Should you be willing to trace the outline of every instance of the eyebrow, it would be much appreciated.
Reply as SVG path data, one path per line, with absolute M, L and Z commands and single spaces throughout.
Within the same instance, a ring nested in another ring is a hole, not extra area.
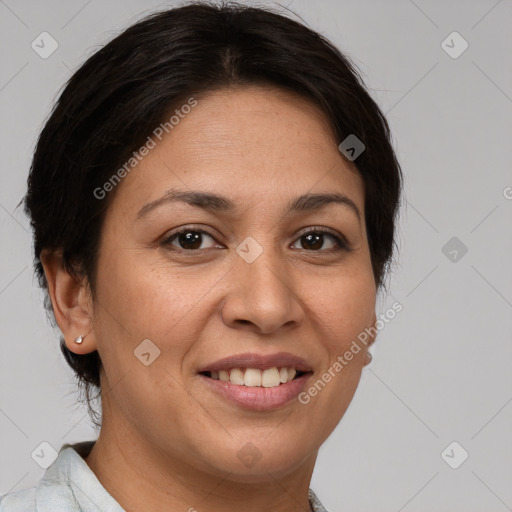
M 198 207 L 212 213 L 221 212 L 235 214 L 239 212 L 239 208 L 231 200 L 224 196 L 206 192 L 190 191 L 184 191 L 175 189 L 171 189 L 165 193 L 165 195 L 144 205 L 137 214 L 137 219 L 141 218 L 161 205 L 176 202 L 183 202 L 192 206 Z M 361 224 L 361 214 L 355 203 L 348 197 L 343 194 L 337 193 L 318 193 L 316 194 L 304 194 L 290 201 L 286 207 L 285 214 L 311 212 L 320 210 L 330 204 L 339 204 L 347 207 L 355 213 Z

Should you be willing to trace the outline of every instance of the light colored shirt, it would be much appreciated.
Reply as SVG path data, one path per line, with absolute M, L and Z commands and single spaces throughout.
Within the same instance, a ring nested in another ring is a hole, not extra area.
M 99 481 L 84 459 L 90 451 L 95 441 L 88 441 L 75 444 L 64 444 L 60 450 L 56 459 L 46 470 L 43 477 L 35 487 L 10 493 L 0 497 L 0 512 L 126 512 L 105 489 Z M 311 489 L 309 489 L 309 499 L 312 512 L 327 512 Z

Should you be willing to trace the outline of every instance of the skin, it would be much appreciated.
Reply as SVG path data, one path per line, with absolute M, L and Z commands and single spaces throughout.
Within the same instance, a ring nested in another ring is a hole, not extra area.
M 269 354 L 284 351 L 303 357 L 315 371 L 311 383 L 320 378 L 361 332 L 375 324 L 376 291 L 364 219 L 364 183 L 353 165 L 342 157 L 324 114 L 313 104 L 289 92 L 258 86 L 218 90 L 197 98 L 198 104 L 117 187 L 102 230 L 95 298 L 86 280 L 76 281 L 64 270 L 59 253 L 43 253 L 42 258 L 56 318 L 70 350 L 83 355 L 98 349 L 103 365 L 101 376 L 103 423 L 99 438 L 86 462 L 109 493 L 128 511 L 191 510 L 214 512 L 242 509 L 247 512 L 309 510 L 307 494 L 319 447 L 334 430 L 351 402 L 368 357 L 366 346 L 306 406 L 296 400 L 273 411 L 249 411 L 238 407 L 207 388 L 197 373 L 202 366 L 227 356 L 247 352 Z M 208 211 L 180 202 L 162 204 L 138 219 L 136 214 L 146 204 L 163 196 L 170 188 L 210 192 L 226 196 L 238 205 L 236 215 Z M 334 193 L 346 194 L 359 209 L 361 219 L 347 206 L 331 203 L 318 211 L 284 214 L 288 202 L 305 193 Z M 346 237 L 353 251 L 330 252 L 336 242 L 327 234 L 311 249 L 302 235 L 305 227 L 328 228 Z M 199 249 L 168 239 L 179 227 L 205 230 Z M 133 354 L 143 339 L 149 339 L 161 350 L 160 356 L 146 367 Z M 253 263 L 247 263 L 235 250 L 248 235 L 254 238 L 264 251 Z M 250 469 L 243 464 L 236 454 L 250 441 L 262 456 Z M 76 336 L 87 333 L 81 346 L 72 342 Z

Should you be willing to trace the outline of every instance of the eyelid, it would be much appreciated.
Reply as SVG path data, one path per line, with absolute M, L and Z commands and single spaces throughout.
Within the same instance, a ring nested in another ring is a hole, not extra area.
M 328 234 L 341 239 L 341 240 L 348 245 L 348 241 L 345 236 L 341 233 L 333 229 L 321 226 L 311 226 L 304 229 L 303 231 L 299 232 L 298 238 L 307 234 L 311 232 L 326 234 Z
M 200 233 L 208 236 L 218 243 L 217 239 L 217 235 L 212 234 L 201 227 L 191 224 L 193 225 L 186 225 L 175 229 L 172 233 L 164 235 L 160 245 L 166 246 L 171 245 L 171 240 L 180 234 L 184 232 L 188 232 L 190 231 Z M 198 253 L 203 251 L 206 249 L 187 250 L 176 247 L 176 251 L 180 252 L 196 252 Z
M 300 234 L 295 238 L 294 243 L 303 236 L 312 233 L 318 233 L 324 235 L 328 235 L 335 239 L 336 247 L 331 249 L 315 251 L 306 251 L 313 253 L 327 253 L 339 251 L 344 251 L 349 252 L 353 250 L 352 246 L 346 237 L 341 233 L 333 229 L 321 226 L 311 226 L 298 233 Z
M 309 226 L 297 234 L 292 243 L 296 243 L 301 237 L 310 233 L 317 233 L 323 235 L 330 235 L 335 241 L 336 247 L 334 248 L 315 251 L 313 250 L 302 249 L 302 250 L 313 253 L 329 253 L 343 251 L 349 252 L 353 250 L 351 244 L 343 234 L 333 229 L 321 226 Z M 180 234 L 184 232 L 192 231 L 206 235 L 218 243 L 216 236 L 202 228 L 196 225 L 186 225 L 175 229 L 170 235 L 165 235 L 161 243 L 164 246 L 171 246 L 171 240 Z M 175 251 L 185 253 L 201 253 L 211 249 L 182 249 L 173 245 Z

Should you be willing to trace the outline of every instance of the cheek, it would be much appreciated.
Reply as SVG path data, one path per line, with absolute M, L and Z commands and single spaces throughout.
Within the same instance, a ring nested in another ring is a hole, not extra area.
M 133 250 L 119 251 L 110 251 L 111 257 L 103 258 L 98 268 L 98 303 L 95 315 L 99 323 L 98 342 L 104 368 L 105 388 L 110 390 L 111 402 L 133 424 L 145 429 L 145 419 L 150 418 L 157 422 L 155 411 L 159 411 L 158 418 L 175 418 L 176 439 L 179 439 L 179 412 L 184 408 L 191 410 L 198 405 L 187 394 L 180 393 L 181 385 L 176 381 L 182 359 L 201 327 L 191 323 L 189 319 L 190 313 L 215 281 L 192 273 L 184 276 L 164 263 L 156 265 L 144 259 L 142 253 Z M 144 353 L 149 353 L 149 357 L 143 358 Z
M 179 267 L 163 258 L 132 249 L 123 251 L 110 251 L 111 257 L 103 259 L 98 269 L 98 302 L 102 305 L 98 309 L 102 327 L 98 330 L 103 339 L 102 354 L 106 367 L 111 360 L 110 370 L 118 372 L 140 365 L 133 352 L 145 339 L 149 339 L 162 352 L 160 362 L 165 361 L 166 368 L 178 370 L 185 354 L 200 336 L 206 320 L 212 313 L 211 297 L 217 285 L 222 285 L 223 277 L 230 269 L 221 265 L 213 267 L 192 265 Z
M 352 396 L 359 380 L 364 361 L 364 355 L 366 351 L 366 346 L 361 340 L 361 336 L 373 323 L 375 311 L 375 303 L 376 297 L 373 276 L 368 277 L 355 274 L 351 277 L 341 278 L 337 284 L 338 293 L 331 297 L 330 319 L 325 318 L 329 331 L 327 351 L 329 355 L 328 367 L 334 386 L 338 388 L 338 392 L 343 394 L 348 393 L 347 398 Z M 344 369 L 339 367 L 340 359 Z M 332 377 L 333 372 L 336 377 Z
M 376 299 L 376 288 L 371 270 L 357 271 L 341 269 L 338 273 L 327 280 L 316 280 L 314 284 L 314 294 L 310 294 L 310 304 L 319 322 L 319 327 L 325 334 L 325 339 L 329 346 L 330 351 L 334 350 L 341 351 L 366 328 L 372 325 Z
M 361 271 L 340 271 L 337 276 L 327 281 L 317 280 L 315 292 L 310 303 L 315 312 L 315 317 L 318 323 L 315 328 L 326 354 L 323 364 L 305 391 L 301 403 L 310 409 L 312 415 L 317 415 L 322 418 L 321 430 L 328 436 L 338 423 L 348 407 L 356 391 L 361 375 L 366 347 L 357 337 L 373 324 L 373 318 L 375 309 L 376 289 L 372 273 L 367 267 L 361 267 Z
M 116 313 L 116 320 L 130 328 L 135 335 L 160 336 L 172 329 L 200 299 L 209 283 L 201 273 L 173 268 L 171 264 L 160 261 L 156 263 L 137 250 L 118 251 L 115 257 L 104 258 L 98 278 L 103 300 L 110 305 L 112 311 Z

